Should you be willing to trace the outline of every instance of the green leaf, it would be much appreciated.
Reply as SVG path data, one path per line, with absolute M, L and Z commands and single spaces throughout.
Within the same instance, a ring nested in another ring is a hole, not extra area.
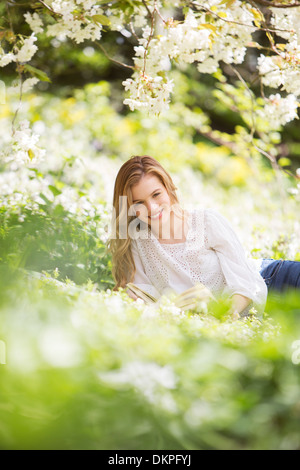
M 62 192 L 55 187 L 56 186 L 50 185 L 47 187 L 50 189 L 54 196 L 60 195 L 61 193 Z
M 112 23 L 111 22 L 108 17 L 104 16 L 106 15 L 97 14 L 95 16 L 94 14 L 91 18 L 93 22 L 102 24 L 103 25 L 108 26 Z
M 55 216 L 63 216 L 61 215 L 65 214 L 65 210 L 64 208 L 61 204 L 57 204 L 54 209 L 53 214 Z
M 28 64 L 24 64 L 24 69 L 41 80 L 42 81 L 50 82 L 51 84 L 51 81 L 45 72 L 42 71 Z
M 41 194 L 40 192 L 39 197 L 44 200 L 47 205 L 51 205 L 52 203 L 42 192 Z
M 33 149 L 29 149 L 28 151 L 28 155 L 31 161 L 33 159 L 34 157 L 35 156 L 33 151 L 31 150 Z
M 220 5 L 224 5 L 224 4 L 228 7 L 229 7 L 236 1 L 234 0 L 223 0 L 218 4 Z
M 292 165 L 290 164 L 292 163 L 290 159 L 285 157 L 281 157 L 278 161 L 278 164 L 283 167 L 286 166 Z

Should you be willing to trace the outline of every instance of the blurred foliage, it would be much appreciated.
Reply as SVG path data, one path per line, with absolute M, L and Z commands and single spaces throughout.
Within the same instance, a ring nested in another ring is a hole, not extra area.
M 188 66 L 181 70 L 177 69 L 170 72 L 170 76 L 175 82 L 175 92 L 173 98 L 173 103 L 187 108 L 186 112 L 199 113 L 200 117 L 198 124 L 195 118 L 191 124 L 194 132 L 193 142 L 200 140 L 209 143 L 228 145 L 234 155 L 240 157 L 250 157 L 249 148 L 248 131 L 253 125 L 250 109 L 257 99 L 255 106 L 259 105 L 260 90 L 258 81 L 250 84 L 256 95 L 250 98 L 247 80 L 250 75 L 251 64 L 257 59 L 255 50 L 249 49 L 244 63 L 234 68 L 222 63 L 221 68 L 216 74 L 201 74 L 192 66 Z M 73 97 L 76 89 L 84 88 L 88 84 L 108 81 L 112 89 L 112 100 L 118 112 L 124 115 L 130 114 L 127 108 L 123 106 L 124 92 L 122 81 L 130 76 L 130 70 L 120 64 L 131 65 L 136 41 L 129 28 L 125 35 L 123 31 L 118 32 L 104 31 L 100 43 L 85 40 L 82 44 L 75 44 L 69 39 L 61 41 L 56 38 L 48 38 L 45 33 L 39 34 L 39 49 L 30 62 L 30 67 L 25 70 L 24 77 L 41 76 L 37 71 L 44 73 L 49 79 L 42 79 L 37 86 L 37 90 L 63 97 Z M 285 168 L 293 171 L 299 167 L 299 141 L 298 122 L 294 121 L 285 126 L 280 132 L 268 133 L 268 122 L 256 120 L 255 124 L 256 132 L 254 143 L 263 144 L 262 151 L 267 152 L 275 152 L 277 158 L 288 157 L 291 162 L 286 161 Z M 31 30 L 23 18 L 25 11 L 35 12 L 34 8 L 30 11 L 29 4 L 10 3 L 10 16 L 15 33 L 30 35 Z M 134 2 L 121 1 L 113 3 L 112 8 L 119 8 L 126 11 L 129 20 Z M 14 67 L 9 65 L 1 70 L 1 79 L 7 82 L 15 77 Z M 3 2 L 0 7 L 0 28 L 9 28 L 6 7 Z M 246 78 L 236 86 L 237 75 Z M 205 115 L 209 127 L 203 128 L 203 119 Z
M 82 159 L 95 154 L 103 154 L 115 158 L 127 159 L 129 155 L 147 154 L 152 155 L 168 165 L 170 170 L 177 171 L 186 164 L 206 177 L 211 177 L 225 188 L 233 184 L 240 186 L 249 185 L 250 180 L 259 183 L 275 178 L 269 160 L 261 156 L 259 151 L 249 145 L 248 135 L 242 125 L 237 126 L 233 135 L 213 130 L 208 116 L 196 104 L 188 108 L 182 102 L 180 97 L 188 91 L 188 78 L 176 72 L 174 78 L 178 92 L 168 111 L 159 117 L 147 116 L 135 111 L 127 114 L 120 113 L 117 106 L 114 87 L 106 81 L 86 85 L 84 88 L 74 88 L 69 97 L 55 96 L 49 93 L 29 92 L 23 95 L 24 111 L 19 111 L 19 119 L 23 116 L 30 120 L 34 127 L 41 135 L 41 145 L 47 148 L 47 160 L 52 159 L 55 152 L 55 162 L 62 167 L 66 164 L 66 159 L 78 157 Z M 0 117 L 7 120 L 7 129 L 18 99 L 17 94 L 13 100 L 0 108 Z M 278 133 L 266 133 L 264 149 L 267 152 L 271 150 Z M 219 102 L 218 108 L 225 110 Z M 74 140 L 74 146 L 70 138 L 70 134 Z M 84 150 L 83 142 L 88 146 Z M 59 127 L 61 132 L 57 136 Z
M 40 210 L 35 212 L 25 207 L 19 207 L 15 210 L 11 207 L 7 211 L 4 207 L 0 208 L 0 262 L 14 268 L 23 268 L 39 272 L 46 271 L 55 272 L 58 279 L 69 279 L 78 284 L 83 284 L 89 280 L 98 284 L 102 288 L 111 287 L 113 283 L 111 278 L 109 257 L 106 253 L 105 245 L 98 237 L 96 231 L 96 225 L 91 223 L 88 216 L 83 224 L 65 210 L 61 204 L 54 205 L 42 194 L 45 204 L 39 204 Z
M 159 311 L 148 310 L 132 301 L 124 294 L 96 293 L 91 287 L 76 291 L 66 284 L 63 290 L 52 278 L 38 279 L 24 276 L 21 272 L 2 265 L 0 270 L 2 290 L 0 339 L 6 346 L 6 364 L 1 363 L 0 449 L 7 449 L 209 449 L 264 449 L 300 449 L 299 421 L 299 394 L 298 351 L 295 343 L 300 337 L 299 308 L 299 294 L 292 292 L 278 299 L 269 299 L 268 308 L 273 318 L 266 317 L 264 324 L 251 320 L 232 323 L 224 315 L 218 318 L 209 311 L 202 314 L 187 313 L 183 315 L 172 313 L 172 309 L 161 307 Z

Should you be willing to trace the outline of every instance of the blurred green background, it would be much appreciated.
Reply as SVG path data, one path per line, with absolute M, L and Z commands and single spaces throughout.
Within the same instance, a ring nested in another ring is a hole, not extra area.
M 249 100 L 242 81 L 233 88 L 234 73 L 225 68 L 213 76 L 201 75 L 192 68 L 170 71 L 176 87 L 170 110 L 157 118 L 124 108 L 122 81 L 128 77 L 128 71 L 110 61 L 96 45 L 87 41 L 75 47 L 71 41 L 62 42 L 41 36 L 39 50 L 30 64 L 46 74 L 33 90 L 24 93 L 18 120 L 28 119 L 34 131 L 40 135 L 39 147 L 46 149 L 45 159 L 38 164 L 20 165 L 15 161 L 0 164 L 0 449 L 300 449 L 299 419 L 300 415 L 299 387 L 300 295 L 296 292 L 269 298 L 263 324 L 254 318 L 233 323 L 228 316 L 226 302 L 209 306 L 201 312 L 179 313 L 168 300 L 156 310 L 131 301 L 124 292 L 112 292 L 111 260 L 105 248 L 109 230 L 114 179 L 121 164 L 132 155 L 147 154 L 154 156 L 172 173 L 182 204 L 218 208 L 236 228 L 249 257 L 300 260 L 298 182 L 289 174 L 299 167 L 300 145 L 297 121 L 276 132 L 261 119 L 257 145 L 274 154 L 282 171 L 275 170 L 268 159 L 249 143 Z M 3 146 L 19 101 L 18 91 L 11 86 L 15 70 L 9 66 L 1 70 L 1 78 L 7 85 L 7 99 L 0 111 Z M 109 55 L 130 64 L 134 40 L 119 33 L 106 33 L 102 41 Z M 29 34 L 20 9 L 15 9 L 13 19 L 18 32 Z M 239 71 L 245 75 L 253 57 L 251 52 Z M 0 7 L 1 16 L 5 14 L 3 3 Z

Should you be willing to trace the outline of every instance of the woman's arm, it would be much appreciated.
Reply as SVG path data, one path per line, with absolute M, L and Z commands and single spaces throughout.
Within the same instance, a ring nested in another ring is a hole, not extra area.
M 161 296 L 153 285 L 146 274 L 136 245 L 135 241 L 132 241 L 131 245 L 131 249 L 135 265 L 136 271 L 132 282 L 146 292 L 151 295 L 157 298 Z M 129 296 L 136 300 L 137 298 L 133 292 L 128 289 L 127 292 Z
M 240 313 L 242 313 L 245 308 L 248 307 L 251 302 L 251 299 L 239 294 L 235 294 L 231 297 L 232 301 L 232 306 L 230 310 L 233 319 L 239 319 L 240 317 Z
M 267 288 L 263 279 L 261 276 L 248 261 L 246 257 L 244 248 L 228 220 L 215 210 L 211 209 L 205 210 L 206 220 L 207 247 L 215 250 L 220 262 L 220 266 L 226 281 L 226 291 L 232 299 L 232 306 L 231 311 L 236 318 L 249 306 L 252 301 L 259 314 L 263 313 L 267 295 Z

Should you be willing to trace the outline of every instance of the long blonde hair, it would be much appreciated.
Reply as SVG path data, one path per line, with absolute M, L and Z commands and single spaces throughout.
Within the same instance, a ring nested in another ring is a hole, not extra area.
M 135 217 L 133 216 L 128 216 L 130 206 L 132 205 L 132 199 L 131 188 L 139 182 L 143 176 L 150 174 L 159 178 L 159 179 L 166 189 L 170 198 L 172 204 L 178 204 L 178 199 L 176 193 L 176 188 L 171 177 L 158 161 L 152 157 L 146 155 L 142 156 L 133 156 L 121 166 L 115 181 L 113 200 L 114 217 L 113 224 L 113 235 L 108 242 L 107 247 L 112 256 L 112 274 L 116 283 L 113 290 L 118 290 L 119 287 L 124 288 L 128 282 L 132 282 L 136 271 L 135 265 L 131 250 L 131 239 L 128 235 L 128 227 L 130 223 Z M 120 196 L 126 196 L 126 205 L 120 203 Z M 124 223 L 126 227 L 126 234 L 120 234 L 120 226 L 124 232 Z

